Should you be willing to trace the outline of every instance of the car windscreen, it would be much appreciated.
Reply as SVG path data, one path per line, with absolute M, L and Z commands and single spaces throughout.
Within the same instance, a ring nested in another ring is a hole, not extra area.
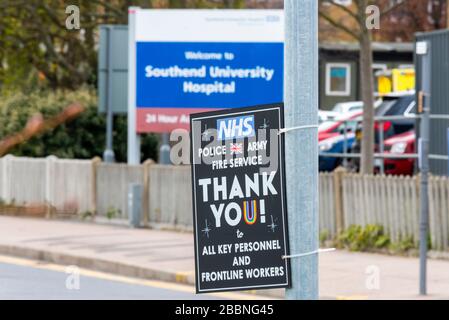
M 349 107 L 348 112 L 353 112 L 361 110 L 363 110 L 363 105 L 355 105 L 357 106 L 353 106 Z
M 386 111 L 385 116 L 387 116 L 404 115 L 409 108 L 415 97 L 413 96 L 406 96 L 399 98 L 395 104 L 393 105 Z
M 382 102 L 380 106 L 376 109 L 375 114 L 376 112 L 376 116 L 384 116 L 387 111 L 395 104 L 397 100 L 386 100 Z

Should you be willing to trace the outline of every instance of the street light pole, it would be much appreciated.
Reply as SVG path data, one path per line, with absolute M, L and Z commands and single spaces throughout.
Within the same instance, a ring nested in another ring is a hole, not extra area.
M 317 129 L 313 127 L 318 125 L 318 0 L 285 0 L 285 53 L 284 80 L 285 124 L 286 128 L 292 128 L 300 126 L 312 126 L 305 130 L 294 130 L 286 133 L 286 170 L 288 221 L 290 250 L 292 255 L 299 255 L 307 253 L 315 253 L 291 259 L 291 277 L 292 287 L 286 290 L 287 299 L 313 300 L 318 299 L 318 233 L 318 136 Z
M 420 171 L 421 175 L 420 182 L 420 295 L 427 295 L 427 262 L 428 240 L 429 218 L 429 174 L 430 170 L 429 161 L 430 118 L 430 104 L 432 83 L 431 82 L 431 47 L 429 42 L 423 42 L 418 45 L 424 46 L 425 50 L 418 53 L 422 58 L 421 92 L 419 102 L 419 108 L 421 113 L 420 132 L 419 147 Z
M 446 28 L 449 29 L 449 1 L 446 1 Z

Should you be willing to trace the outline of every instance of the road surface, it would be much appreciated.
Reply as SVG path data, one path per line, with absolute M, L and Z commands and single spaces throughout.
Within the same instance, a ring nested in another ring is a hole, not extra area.
M 227 293 L 208 295 L 196 295 L 193 288 L 189 286 L 117 276 L 73 267 L 56 265 L 47 263 L 4 256 L 0 256 L 0 300 L 14 300 L 18 299 L 31 300 L 40 299 L 47 300 L 60 299 L 64 300 L 93 299 L 97 300 L 110 299 L 138 300 L 161 299 L 173 300 L 224 299 L 244 299 L 255 298 L 248 295 L 236 293 Z

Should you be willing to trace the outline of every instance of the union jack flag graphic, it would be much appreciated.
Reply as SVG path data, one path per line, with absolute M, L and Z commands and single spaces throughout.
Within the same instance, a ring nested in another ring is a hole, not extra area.
M 235 144 L 231 143 L 230 146 L 230 150 L 232 155 L 237 154 L 243 154 L 243 147 L 242 143 L 237 143 Z

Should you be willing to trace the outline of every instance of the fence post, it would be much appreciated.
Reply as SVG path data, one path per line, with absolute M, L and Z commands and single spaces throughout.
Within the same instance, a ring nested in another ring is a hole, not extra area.
M 6 176 L 5 178 L 6 171 L 4 167 L 5 166 L 4 162 L 5 162 L 1 156 L 0 159 L 0 206 L 2 202 L 5 202 L 4 196 L 5 184 Z
M 2 171 L 2 180 L 4 181 L 1 181 L 2 185 L 2 193 L 0 196 L 7 205 L 11 202 L 11 177 L 10 162 L 12 161 L 13 157 L 13 156 L 8 154 L 2 158 L 1 157 Z
M 97 177 L 97 173 L 98 167 L 101 163 L 102 162 L 101 158 L 97 156 L 98 157 L 94 157 L 91 161 L 91 168 L 92 172 L 91 179 L 91 188 L 92 194 L 91 203 L 90 208 L 91 206 L 92 219 L 94 219 L 97 214 L 97 201 L 98 197 L 97 192 L 97 181 L 98 181 Z
M 344 221 L 344 217 L 343 194 L 343 184 L 342 186 L 343 177 L 347 171 L 342 167 L 340 167 L 335 170 L 333 174 L 334 190 L 334 203 L 336 223 L 336 229 L 337 235 L 341 233 L 345 229 Z
M 47 219 L 52 217 L 53 213 L 54 201 L 53 192 L 54 194 L 54 165 L 57 160 L 57 157 L 53 155 L 46 157 L 46 166 L 45 189 L 45 193 L 46 205 L 47 209 L 46 216 Z
M 143 218 L 143 225 L 144 227 L 148 227 L 150 219 L 149 218 L 150 210 L 149 205 L 150 205 L 149 201 L 150 181 L 150 168 L 155 162 L 151 159 L 147 159 L 143 164 L 143 172 L 144 176 L 143 181 L 142 210 Z

